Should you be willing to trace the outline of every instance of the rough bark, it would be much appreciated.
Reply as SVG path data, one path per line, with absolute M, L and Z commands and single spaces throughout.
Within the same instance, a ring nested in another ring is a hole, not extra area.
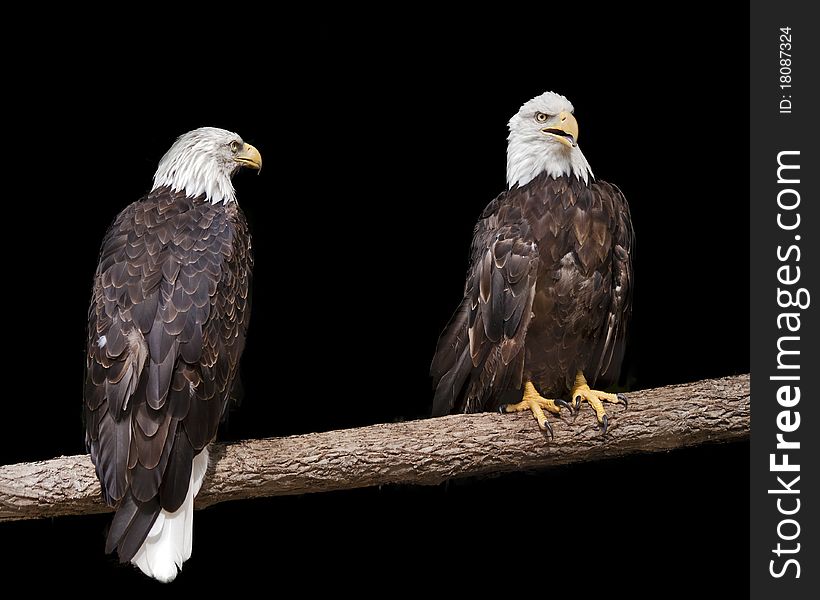
M 246 441 L 212 447 L 212 466 L 196 502 L 199 508 L 228 500 L 340 490 L 395 483 L 431 485 L 456 477 L 532 469 L 634 454 L 663 451 L 710 442 L 728 442 L 748 438 L 750 425 L 750 382 L 749 374 L 632 392 L 628 410 L 608 404 L 609 432 L 602 436 L 590 408 L 582 406 L 581 415 L 553 420 L 554 440 L 546 439 L 529 413 L 461 415 L 280 438 Z M 98 483 L 88 454 L 0 467 L 0 522 L 5 521 L 96 513 L 112 510 L 101 501 Z

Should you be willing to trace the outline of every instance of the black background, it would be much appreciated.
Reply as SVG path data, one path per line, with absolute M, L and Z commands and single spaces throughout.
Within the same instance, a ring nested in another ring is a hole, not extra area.
M 458 27 L 406 22 L 383 35 L 344 22 L 290 30 L 299 43 L 286 43 L 281 24 L 269 40 L 224 39 L 216 48 L 191 45 L 132 59 L 124 49 L 114 66 L 98 66 L 94 59 L 101 40 L 80 41 L 46 67 L 25 72 L 31 83 L 10 127 L 37 159 L 19 166 L 8 228 L 26 240 L 6 246 L 15 255 L 7 277 L 15 389 L 5 399 L 0 464 L 84 452 L 80 415 L 86 307 L 100 240 L 117 212 L 148 190 L 157 161 L 178 134 L 204 124 L 232 129 L 259 148 L 266 164 L 260 177 L 242 172 L 234 181 L 253 232 L 256 261 L 251 332 L 242 365 L 246 399 L 221 430 L 221 440 L 283 435 L 424 417 L 432 403 L 428 368 L 438 335 L 460 299 L 473 225 L 483 208 L 505 185 L 506 122 L 524 101 L 548 89 L 567 95 L 576 107 L 581 146 L 597 177 L 617 183 L 630 202 L 637 240 L 634 310 L 623 381 L 631 389 L 748 372 L 748 271 L 746 31 L 712 14 L 711 27 L 725 33 L 702 45 L 700 11 L 690 7 L 685 14 L 659 15 L 656 28 L 636 25 L 637 12 L 574 16 L 573 27 L 537 26 L 542 15 L 514 15 L 531 30 L 525 41 L 501 26 L 486 38 Z M 635 591 L 656 584 L 698 591 L 712 575 L 729 592 L 747 587 L 748 444 L 739 443 L 426 488 L 401 487 L 232 503 L 197 512 L 194 553 L 176 584 L 199 586 L 215 573 L 250 585 L 294 577 L 311 589 L 362 590 L 384 576 L 396 586 L 432 585 L 434 575 L 456 585 L 505 580 L 504 563 L 515 561 L 507 580 L 535 584 L 547 594 L 560 578 L 580 576 L 574 584 L 594 594 L 614 586 Z M 89 579 L 157 587 L 102 553 L 107 515 L 2 525 L 2 547 L 12 549 L 0 566 L 13 578 L 31 573 L 65 574 L 68 584 Z

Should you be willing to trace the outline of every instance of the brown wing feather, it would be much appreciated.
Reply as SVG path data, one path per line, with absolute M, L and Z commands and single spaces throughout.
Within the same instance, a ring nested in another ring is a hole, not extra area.
M 89 317 L 85 395 L 86 438 L 107 503 L 119 508 L 109 534 L 108 549 L 117 548 L 122 561 L 129 561 L 141 544 L 161 508 L 176 510 L 187 494 L 192 457 L 213 440 L 231 390 L 244 345 L 249 315 L 249 288 L 252 263 L 249 237 L 244 217 L 236 205 L 215 205 L 160 189 L 125 209 L 117 218 L 104 239 L 94 284 Z
M 538 250 L 533 242 L 529 226 L 516 206 L 505 202 L 503 193 L 486 208 L 475 230 L 472 248 L 472 258 L 462 304 L 441 336 L 431 368 L 435 389 L 433 415 L 440 415 L 452 412 L 475 412 L 492 408 L 501 392 L 511 388 L 520 389 L 523 369 L 523 347 L 530 318 L 538 263 Z
M 614 223 L 611 261 L 611 290 L 604 328 L 600 337 L 601 343 L 593 376 L 599 386 L 607 386 L 616 382 L 620 373 L 626 343 L 626 334 L 632 311 L 632 292 L 634 283 L 632 261 L 634 250 L 634 231 L 627 202 L 622 192 L 614 185 L 603 182 L 596 182 L 593 186 L 593 191 L 602 198 L 602 203 L 611 204 Z

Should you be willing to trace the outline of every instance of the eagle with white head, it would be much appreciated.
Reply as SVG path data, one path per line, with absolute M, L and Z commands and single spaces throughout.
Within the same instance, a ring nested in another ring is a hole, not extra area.
M 173 580 L 192 551 L 193 502 L 208 468 L 208 445 L 215 439 L 217 428 L 231 396 L 250 318 L 251 239 L 230 178 L 241 167 L 262 169 L 259 151 L 232 132 L 207 126 L 181 135 L 159 162 L 152 191 L 120 212 L 104 238 L 95 275 L 89 312 L 84 407 L 86 441 L 101 484 L 103 499 L 117 510 L 107 536 L 106 552 L 117 551 L 121 562 L 132 562 L 148 575 L 164 582 Z
M 543 431 L 553 434 L 546 413 L 560 414 L 561 407 L 578 410 L 583 400 L 592 407 L 605 434 L 609 423 L 603 402 L 627 404 L 627 397 L 590 388 L 610 385 L 618 379 L 624 353 L 626 330 L 631 313 L 633 228 L 627 203 L 619 188 L 595 178 L 578 144 L 578 126 L 572 105 L 564 96 L 549 91 L 525 103 L 509 122 L 507 158 L 507 189 L 486 207 L 475 228 L 470 265 L 463 300 L 438 342 L 431 369 L 435 388 L 433 415 L 492 410 L 507 412 L 530 410 Z

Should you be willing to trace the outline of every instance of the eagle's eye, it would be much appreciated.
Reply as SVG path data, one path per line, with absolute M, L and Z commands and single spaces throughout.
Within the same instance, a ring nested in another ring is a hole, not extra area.
M 536 112 L 535 117 L 536 121 L 540 122 L 538 123 L 543 123 L 547 121 L 549 117 L 550 116 L 546 114 L 541 112 Z
M 230 144 L 230 149 L 233 154 L 236 154 L 239 150 L 241 146 L 241 144 L 237 141 L 232 141 Z

